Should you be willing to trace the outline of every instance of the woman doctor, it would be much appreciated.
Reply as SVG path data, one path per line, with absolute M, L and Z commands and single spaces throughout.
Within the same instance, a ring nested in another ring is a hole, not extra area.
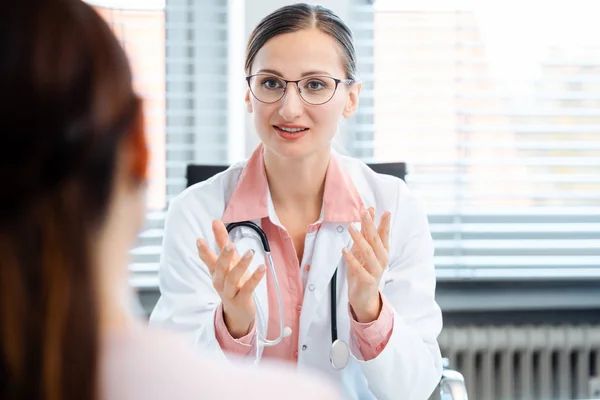
M 325 7 L 297 4 L 280 8 L 262 20 L 249 38 L 246 62 L 248 89 L 245 100 L 261 142 L 249 159 L 200 184 L 191 187 L 172 202 L 166 224 L 159 278 L 161 296 L 151 317 L 151 322 L 189 333 L 196 346 L 211 349 L 232 359 L 257 363 L 261 358 L 284 360 L 305 368 L 316 369 L 339 382 L 350 399 L 426 399 L 438 384 L 441 374 L 441 359 L 437 338 L 442 326 L 441 312 L 434 299 L 435 283 L 432 242 L 425 213 L 400 179 L 375 173 L 360 161 L 341 156 L 331 150 L 340 119 L 352 117 L 358 105 L 361 85 L 356 76 L 356 58 L 351 32 L 341 19 Z M 236 228 L 228 234 L 226 225 L 246 221 L 254 222 L 263 230 L 270 248 L 276 276 L 268 267 L 260 241 L 249 227 Z M 345 344 L 332 352 L 332 334 Z M 283 322 L 280 318 L 278 291 L 281 295 Z M 275 340 L 276 345 L 265 346 L 265 340 Z M 335 296 L 331 298 L 332 282 Z

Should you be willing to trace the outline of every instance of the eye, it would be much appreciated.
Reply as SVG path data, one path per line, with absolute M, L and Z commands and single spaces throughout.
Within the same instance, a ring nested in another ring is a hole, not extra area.
M 271 90 L 283 88 L 283 83 L 279 80 L 273 77 L 265 77 L 267 78 L 263 78 L 260 85 L 266 89 Z
M 312 90 L 315 91 L 325 89 L 327 88 L 327 84 L 324 82 L 320 80 L 313 80 L 315 79 L 308 81 L 305 86 L 308 90 Z

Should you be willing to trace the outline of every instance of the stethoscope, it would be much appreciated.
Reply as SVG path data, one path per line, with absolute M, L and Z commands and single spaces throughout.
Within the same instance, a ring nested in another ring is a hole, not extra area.
M 284 318 L 282 298 L 272 256 L 271 255 L 269 243 L 265 233 L 258 225 L 250 221 L 230 223 L 226 228 L 228 233 L 238 227 L 244 227 L 252 229 L 258 236 L 260 240 L 267 259 L 267 262 L 273 278 L 278 300 L 278 304 L 280 331 L 279 336 L 273 340 L 268 339 L 259 332 L 259 339 L 265 346 L 270 347 L 278 344 L 286 337 L 291 335 L 292 331 L 290 327 L 284 326 Z M 348 344 L 344 341 L 338 338 L 337 325 L 337 284 L 337 267 L 330 282 L 331 331 L 331 338 L 332 342 L 329 356 L 332 367 L 338 371 L 346 367 L 350 358 L 350 353 Z

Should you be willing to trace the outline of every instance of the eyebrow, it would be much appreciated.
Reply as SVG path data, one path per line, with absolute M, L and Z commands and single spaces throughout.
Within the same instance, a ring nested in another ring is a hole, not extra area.
M 312 76 L 318 75 L 331 76 L 328 72 L 317 70 L 312 70 L 314 71 L 309 71 L 301 73 L 301 77 Z M 266 73 L 278 76 L 282 78 L 283 78 L 283 75 L 279 72 L 275 70 L 269 69 L 262 69 L 258 71 L 257 70 L 257 74 L 262 73 Z

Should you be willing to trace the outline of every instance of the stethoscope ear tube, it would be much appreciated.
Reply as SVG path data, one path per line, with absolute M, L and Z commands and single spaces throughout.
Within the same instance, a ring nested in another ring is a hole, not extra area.
M 232 230 L 237 227 L 246 227 L 251 229 L 257 233 L 260 238 L 262 245 L 263 249 L 266 253 L 270 253 L 270 247 L 266 235 L 262 229 L 258 225 L 253 222 L 249 221 L 244 221 L 238 222 L 228 224 L 226 228 L 228 233 L 231 233 Z

